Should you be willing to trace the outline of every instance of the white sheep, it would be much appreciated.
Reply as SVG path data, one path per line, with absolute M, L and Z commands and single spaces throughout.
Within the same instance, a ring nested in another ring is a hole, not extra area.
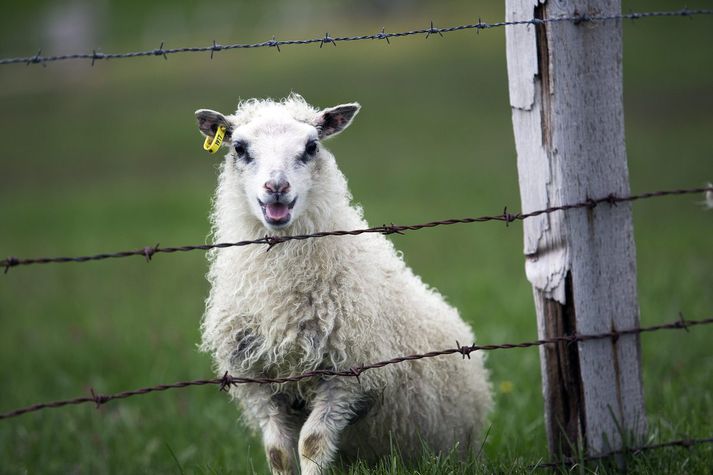
M 458 342 L 474 342 L 472 330 L 438 292 L 428 287 L 408 268 L 390 241 L 381 234 L 286 241 L 268 251 L 262 246 L 233 247 L 211 251 L 208 279 L 212 285 L 202 325 L 203 350 L 212 353 L 218 374 L 267 377 L 285 377 L 316 369 L 344 369 L 405 354 L 452 347 Z M 480 435 L 492 402 L 490 384 L 480 351 L 467 360 L 455 355 L 399 364 L 364 372 L 359 378 L 325 377 L 278 385 L 243 384 L 231 387 L 230 393 L 239 403 L 248 426 L 260 432 L 272 473 L 318 474 L 335 459 L 372 461 L 397 447 L 407 461 L 420 456 L 426 446 L 438 453 L 456 449 L 465 454 Z M 346 129 L 360 108 L 356 102 L 318 111 L 294 93 L 282 101 L 252 100 L 241 102 L 233 116 L 203 109 L 196 112 L 201 132 L 210 139 L 221 126 L 227 128 L 224 143 L 230 150 L 221 166 L 212 216 L 214 242 L 226 242 L 275 235 L 311 233 L 326 230 L 366 228 L 361 209 L 352 204 L 347 184 L 332 155 L 320 142 Z

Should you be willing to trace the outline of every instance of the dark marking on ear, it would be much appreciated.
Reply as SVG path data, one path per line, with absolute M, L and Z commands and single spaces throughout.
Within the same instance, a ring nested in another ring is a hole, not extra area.
M 226 145 L 232 133 L 232 126 L 224 115 L 215 111 L 207 109 L 200 109 L 195 112 L 195 114 L 200 132 L 207 137 L 214 137 L 219 127 L 222 126 L 226 128 L 225 136 L 223 141 Z
M 321 139 L 337 134 L 349 126 L 354 117 L 358 113 L 360 106 L 356 103 L 337 106 L 332 108 L 324 109 L 319 115 L 315 121 L 315 125 L 318 130 L 318 136 Z
M 306 437 L 302 445 L 302 456 L 308 459 L 315 459 L 319 454 L 322 450 L 322 444 L 323 436 L 318 433 L 313 433 Z
M 277 448 L 269 448 L 268 454 L 269 462 L 272 468 L 276 471 L 281 472 L 286 470 L 288 466 L 289 462 L 288 455 L 283 451 Z

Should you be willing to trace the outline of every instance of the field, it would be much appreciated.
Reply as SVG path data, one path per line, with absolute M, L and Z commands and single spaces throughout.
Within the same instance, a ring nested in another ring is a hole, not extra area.
M 29 66 L 0 66 L 0 256 L 73 255 L 160 245 L 203 244 L 218 159 L 204 154 L 192 111 L 202 107 L 230 112 L 239 98 L 284 96 L 294 90 L 321 107 L 357 100 L 364 108 L 350 129 L 329 143 L 371 225 L 412 223 L 520 209 L 506 74 L 503 29 L 376 42 L 222 52 L 211 61 L 208 54 L 102 62 L 92 67 L 85 62 Z M 16 268 L 0 278 L 0 412 L 37 402 L 86 395 L 91 387 L 103 393 L 212 375 L 209 356 L 198 352 L 200 317 L 207 292 L 205 256 L 200 252 L 156 256 L 148 265 L 142 258 Z M 89 405 L 47 411 L 0 422 L 0 473 L 266 473 L 260 441 L 238 425 L 236 408 L 213 386 L 142 396 L 96 408 Z M 625 107 L 628 157 L 633 191 L 702 186 L 713 177 L 713 17 L 640 20 L 624 24 Z M 374 10 L 331 6 L 291 23 L 295 8 L 284 4 L 277 20 L 253 5 L 243 14 L 225 3 L 224 18 L 214 25 L 189 5 L 174 10 L 108 3 L 101 15 L 105 52 L 193 44 L 278 38 L 314 37 L 325 33 L 352 34 L 426 26 L 431 19 L 439 26 L 503 18 L 500 1 L 477 7 L 450 1 L 435 5 L 401 3 L 379 16 Z M 426 230 L 392 238 L 410 266 L 458 307 L 483 343 L 513 342 L 536 337 L 531 288 L 524 275 L 521 224 L 484 223 Z M 634 205 L 641 321 L 645 325 L 673 320 L 680 310 L 687 318 L 713 317 L 713 212 L 702 209 L 699 196 L 649 200 Z M 662 332 L 642 337 L 645 396 L 652 442 L 713 435 L 713 326 L 689 331 Z M 418 473 L 483 473 L 528 472 L 528 464 L 547 458 L 537 349 L 492 352 L 487 359 L 498 398 L 481 457 L 464 466 L 449 458 L 425 457 Z M 632 473 L 711 473 L 713 446 L 690 449 L 667 449 L 631 462 Z M 20 7 L 12 7 L 1 21 L 1 56 L 34 54 L 39 44 L 53 52 L 41 35 L 25 35 Z M 681 8 L 682 2 L 625 2 L 624 9 Z M 373 473 L 409 473 L 395 458 Z

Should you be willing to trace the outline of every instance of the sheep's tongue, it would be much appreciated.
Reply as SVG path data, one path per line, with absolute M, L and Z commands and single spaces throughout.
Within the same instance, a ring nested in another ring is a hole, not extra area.
M 266 214 L 269 219 L 277 221 L 284 219 L 288 214 L 289 211 L 287 205 L 282 203 L 273 203 L 266 205 Z

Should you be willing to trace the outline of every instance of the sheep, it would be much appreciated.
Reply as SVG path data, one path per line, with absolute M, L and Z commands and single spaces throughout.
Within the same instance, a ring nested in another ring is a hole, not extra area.
M 380 234 L 287 241 L 268 250 L 260 246 L 232 247 L 210 251 L 208 279 L 211 285 L 202 322 L 202 350 L 212 354 L 216 373 L 256 377 L 286 377 L 317 369 L 344 369 L 397 356 L 475 341 L 470 328 L 436 290 L 425 285 L 404 262 L 390 240 Z M 272 474 L 318 474 L 337 459 L 347 464 L 358 458 L 372 463 L 396 447 L 407 462 L 422 455 L 425 447 L 441 454 L 455 449 L 464 455 L 480 435 L 493 401 L 483 356 L 478 351 L 466 359 L 448 356 L 400 364 L 365 372 L 359 378 L 325 377 L 278 385 L 241 384 L 230 387 L 230 395 L 240 404 L 246 425 L 260 433 Z M 200 132 L 210 141 L 221 127 L 226 131 L 223 145 L 230 149 L 220 167 L 212 214 L 212 239 L 216 242 L 367 227 L 361 208 L 353 203 L 345 178 L 322 142 L 347 128 L 361 107 L 356 102 L 319 110 L 294 93 L 281 101 L 253 99 L 241 102 L 233 115 L 203 109 L 196 111 Z

